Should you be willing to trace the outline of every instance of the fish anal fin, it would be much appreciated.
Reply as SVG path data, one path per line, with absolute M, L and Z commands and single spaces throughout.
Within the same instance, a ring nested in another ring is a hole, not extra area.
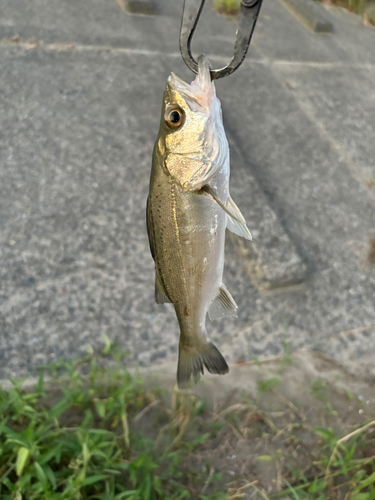
M 155 300 L 157 304 L 171 303 L 171 302 L 167 295 L 164 287 L 157 272 L 156 271 L 155 278 Z
M 224 285 L 222 285 L 219 290 L 219 293 L 215 299 L 211 304 L 208 311 L 208 315 L 211 320 L 221 318 L 227 316 L 237 316 L 237 311 L 238 307 L 236 303 L 230 293 Z
M 226 209 L 227 207 L 227 228 L 233 233 L 248 240 L 252 240 L 252 236 L 246 224 L 246 221 L 233 199 L 229 195 L 227 202 Z

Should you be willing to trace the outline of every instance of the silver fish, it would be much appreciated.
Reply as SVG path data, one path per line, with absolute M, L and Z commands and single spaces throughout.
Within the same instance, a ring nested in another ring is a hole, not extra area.
M 186 83 L 173 73 L 169 76 L 164 94 L 159 134 L 154 149 L 147 209 L 147 227 L 151 252 L 155 262 L 155 299 L 158 304 L 171 302 L 175 309 L 180 328 L 179 356 L 177 378 L 179 387 L 187 387 L 192 376 L 197 383 L 205 366 L 210 373 L 225 374 L 229 369 L 224 357 L 208 337 L 205 324 L 207 311 L 211 319 L 231 315 L 236 316 L 237 306 L 233 298 L 223 283 L 225 228 L 247 239 L 252 239 L 244 218 L 229 194 L 229 149 L 223 125 L 220 102 L 216 96 L 215 85 L 211 81 L 209 60 L 202 54 L 198 61 L 198 75 L 191 84 Z

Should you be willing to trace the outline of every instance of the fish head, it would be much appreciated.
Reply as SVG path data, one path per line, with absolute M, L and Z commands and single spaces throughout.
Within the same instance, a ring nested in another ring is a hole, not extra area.
M 185 190 L 194 191 L 199 189 L 225 164 L 229 154 L 229 149 L 223 126 L 220 101 L 216 96 L 215 86 L 210 75 L 210 65 L 208 59 L 202 55 L 198 58 L 198 73 L 196 79 L 189 85 L 173 73 L 169 76 L 163 98 L 163 105 L 159 135 L 158 145 L 164 159 L 164 164 L 170 176 Z

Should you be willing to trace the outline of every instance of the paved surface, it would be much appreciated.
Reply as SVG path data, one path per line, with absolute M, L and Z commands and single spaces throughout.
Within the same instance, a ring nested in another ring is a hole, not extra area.
M 182 2 L 161 0 L 155 17 L 127 16 L 113 0 L 29 0 L 2 0 L 0 28 L 0 274 L 0 378 L 32 372 L 35 366 L 63 355 L 71 358 L 83 352 L 87 343 L 99 348 L 103 331 L 129 351 L 129 364 L 145 366 L 176 359 L 178 327 L 171 305 L 157 306 L 153 301 L 154 274 L 145 227 L 145 210 L 152 147 L 158 128 L 162 91 L 171 69 L 186 79 L 192 78 L 177 52 Z M 229 361 L 279 355 L 283 339 L 297 348 L 309 346 L 353 367 L 375 375 L 375 269 L 365 265 L 369 238 L 375 231 L 375 123 L 375 30 L 364 26 L 358 17 L 337 9 L 330 11 L 336 31 L 331 34 L 310 34 L 275 0 L 265 0 L 248 58 L 238 72 L 217 84 L 232 153 L 231 193 L 247 219 L 254 236 L 253 246 L 227 238 L 225 281 L 240 307 L 238 317 L 208 323 L 208 330 Z M 224 63 L 232 51 L 235 24 L 220 17 L 208 8 L 205 12 L 194 45 L 196 51 L 209 53 L 215 65 Z
M 333 32 L 334 28 L 332 21 L 320 4 L 313 0 L 279 0 L 280 2 L 301 24 L 313 32 L 329 32 L 329 33 Z

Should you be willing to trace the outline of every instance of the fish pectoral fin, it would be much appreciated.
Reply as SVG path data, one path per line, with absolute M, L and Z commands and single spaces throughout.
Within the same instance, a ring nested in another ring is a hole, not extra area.
M 246 221 L 239 209 L 231 197 L 229 195 L 227 202 L 226 209 L 227 207 L 227 228 L 233 233 L 248 240 L 252 240 L 252 236 L 246 224 Z
M 205 192 L 212 196 L 219 206 L 224 210 L 227 215 L 227 228 L 232 232 L 237 235 L 246 238 L 244 239 L 252 240 L 252 237 L 250 231 L 246 225 L 246 221 L 241 212 L 233 200 L 229 195 L 226 205 L 223 204 L 212 187 L 208 185 L 206 185 L 201 188 L 201 191 Z
M 164 287 L 157 272 L 156 271 L 155 278 L 155 300 L 157 304 L 171 303 L 171 301 L 168 297 L 167 295 Z
M 208 315 L 211 320 L 221 318 L 227 316 L 237 316 L 237 311 L 238 307 L 236 303 L 230 293 L 227 289 L 223 283 L 219 290 L 219 294 L 211 304 L 208 311 Z

